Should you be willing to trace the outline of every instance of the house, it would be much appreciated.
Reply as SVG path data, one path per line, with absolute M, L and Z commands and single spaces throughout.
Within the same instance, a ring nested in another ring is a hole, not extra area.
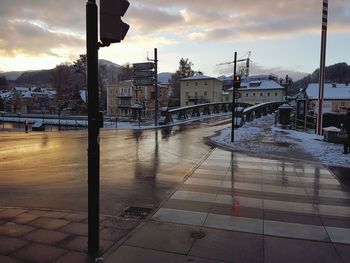
M 285 96 L 285 87 L 281 86 L 279 83 L 278 77 L 274 75 L 270 74 L 271 75 L 255 75 L 242 78 L 241 84 L 238 90 L 239 95 L 238 102 L 248 103 L 253 105 L 267 102 L 278 101 L 283 101 Z M 233 88 L 227 90 L 231 93 L 230 100 L 232 100 L 232 92 Z
M 328 83 L 324 85 L 324 92 L 323 111 L 324 113 L 331 112 L 346 112 L 346 108 L 350 108 L 350 87 L 348 83 L 344 84 L 333 83 L 333 84 Z M 319 98 L 319 83 L 310 83 L 306 89 L 301 91 L 297 96 L 299 98 L 304 98 L 307 100 L 308 108 L 309 112 L 317 113 L 319 108 L 318 100 Z
M 6 107 L 7 110 L 12 112 L 19 113 L 29 113 L 47 111 L 51 112 L 55 110 L 57 106 L 55 102 L 56 91 L 50 90 L 46 88 L 34 87 L 14 87 L 12 90 L 1 94 L 1 98 L 5 101 Z
M 132 116 L 132 112 L 136 104 L 137 108 L 141 105 L 145 115 L 154 115 L 155 105 L 155 89 L 154 85 L 150 86 L 134 86 L 131 80 L 110 84 L 107 88 L 107 114 L 111 116 L 121 116 L 128 117 Z M 167 85 L 158 85 L 159 92 L 158 96 L 159 108 L 162 107 L 168 106 L 168 95 L 169 89 Z
M 199 104 L 214 102 L 222 102 L 222 81 L 216 78 L 203 75 L 204 74 L 198 74 L 191 77 L 180 79 L 181 86 L 180 95 L 180 103 L 181 107 Z

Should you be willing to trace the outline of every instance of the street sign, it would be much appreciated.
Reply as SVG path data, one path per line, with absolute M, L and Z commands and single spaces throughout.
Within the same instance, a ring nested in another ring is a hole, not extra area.
M 152 77 L 154 76 L 154 72 L 152 71 L 134 71 L 133 75 L 134 79 L 143 78 L 147 78 Z
M 133 67 L 134 71 L 144 71 L 154 69 L 154 63 L 152 62 L 146 62 L 144 63 L 137 63 L 133 64 Z
M 153 85 L 154 83 L 154 79 L 149 77 L 150 78 L 143 78 L 137 79 L 133 79 L 133 84 L 137 86 L 144 86 Z

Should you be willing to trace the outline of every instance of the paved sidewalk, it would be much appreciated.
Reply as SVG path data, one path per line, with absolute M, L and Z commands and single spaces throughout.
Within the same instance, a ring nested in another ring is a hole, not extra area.
M 331 263 L 350 262 L 350 194 L 347 188 L 341 185 L 332 173 L 324 167 L 314 163 L 260 158 L 215 149 L 211 154 L 186 180 L 172 195 L 153 216 L 122 244 L 108 251 L 104 256 L 104 262 L 121 262 L 125 263 L 138 262 L 152 263 L 159 262 L 247 262 L 251 263 L 258 262 L 318 262 L 327 262 Z
M 348 187 L 340 183 L 330 171 L 317 163 L 292 160 L 254 157 L 240 153 L 232 153 L 215 148 L 185 180 L 151 217 L 145 220 L 126 219 L 118 216 L 101 216 L 100 237 L 101 254 L 104 262 L 113 263 L 147 263 L 198 262 L 202 263 L 217 262 L 253 263 L 258 262 L 294 262 L 336 263 L 350 262 L 350 192 Z M 44 262 L 71 262 L 78 263 L 91 262 L 87 255 L 87 214 L 78 212 L 12 208 L 0 208 L 0 263 L 25 262 L 39 263 Z
M 48 262 L 77 263 L 90 262 L 87 252 L 87 233 L 88 225 L 86 213 L 80 213 L 72 211 L 60 211 L 33 209 L 5 208 L 0 208 L 0 263 L 10 263 L 33 262 L 37 263 Z M 126 220 L 121 218 L 108 216 L 100 216 L 100 252 L 103 254 L 121 239 L 132 229 L 139 224 L 139 220 Z

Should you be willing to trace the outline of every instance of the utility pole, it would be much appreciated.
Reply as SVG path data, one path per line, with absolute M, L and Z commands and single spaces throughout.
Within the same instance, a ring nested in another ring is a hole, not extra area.
M 90 255 L 97 256 L 99 248 L 99 205 L 100 183 L 100 176 L 99 172 L 100 166 L 99 126 L 98 122 L 99 110 L 99 105 L 98 66 L 98 35 L 97 6 L 95 0 L 88 0 L 86 7 L 86 19 L 87 59 L 87 77 L 88 99 L 88 251 Z
M 318 135 L 322 135 L 323 113 L 323 103 L 324 95 L 325 73 L 325 68 L 326 52 L 327 32 L 328 10 L 328 0 L 323 0 L 322 24 L 321 50 L 320 59 L 319 81 L 319 91 L 318 104 L 319 104 L 317 120 L 317 129 L 316 131 Z
M 159 100 L 159 94 L 158 79 L 157 75 L 158 69 L 158 59 L 157 48 L 155 48 L 154 51 L 154 76 L 155 98 L 155 126 L 159 125 L 158 124 Z
M 231 142 L 234 142 L 234 128 L 235 114 L 235 110 L 236 106 L 235 99 L 236 94 L 235 91 L 236 87 L 235 86 L 236 76 L 237 52 L 235 52 L 234 55 L 234 65 L 233 82 L 233 89 L 232 106 L 232 115 L 231 132 Z

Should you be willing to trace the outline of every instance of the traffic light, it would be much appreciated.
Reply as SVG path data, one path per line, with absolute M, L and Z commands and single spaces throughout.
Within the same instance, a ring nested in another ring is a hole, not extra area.
M 239 89 L 240 88 L 241 80 L 241 76 L 239 75 L 235 75 L 234 78 L 234 87 L 235 89 Z
M 129 29 L 129 25 L 123 22 L 121 18 L 126 12 L 130 4 L 128 0 L 100 0 L 100 39 L 102 43 L 108 45 L 112 43 L 116 43 L 122 41 L 126 35 Z

